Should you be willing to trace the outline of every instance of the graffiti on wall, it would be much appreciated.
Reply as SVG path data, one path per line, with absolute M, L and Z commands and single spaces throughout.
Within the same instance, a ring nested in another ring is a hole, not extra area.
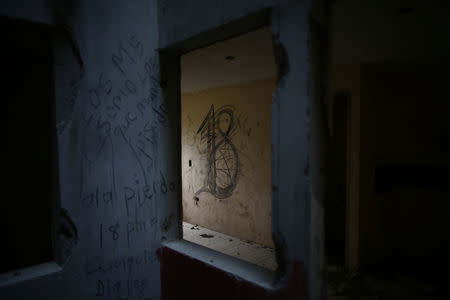
M 169 113 L 162 94 L 159 73 L 159 59 L 157 51 L 152 52 L 137 35 L 132 33 L 124 40 L 120 40 L 108 58 L 109 62 L 97 75 L 94 81 L 85 81 L 86 85 L 81 84 L 81 80 L 70 85 L 64 95 L 69 94 L 67 102 L 73 106 L 73 111 L 79 109 L 80 124 L 73 126 L 60 126 L 60 139 L 72 138 L 71 131 L 82 130 L 84 136 L 80 151 L 79 168 L 79 202 L 85 224 L 79 235 L 84 237 L 83 243 L 88 243 L 92 254 L 86 257 L 85 266 L 86 284 L 91 290 L 91 294 L 106 299 L 154 299 L 155 270 L 159 270 L 156 250 L 159 246 L 158 203 L 176 193 L 176 182 L 163 166 L 157 164 L 161 137 L 169 125 Z M 62 228 L 67 230 L 66 236 L 75 236 L 78 242 L 78 233 L 69 222 Z
M 239 159 L 238 152 L 232 141 L 233 133 L 236 127 L 234 107 L 229 105 L 223 106 L 216 110 L 212 104 L 210 109 L 203 120 L 197 132 L 200 137 L 200 142 L 206 145 L 206 149 L 205 153 L 207 164 L 207 171 L 204 186 L 197 191 L 194 196 L 194 200 L 198 200 L 197 196 L 201 193 L 206 192 L 211 194 L 220 199 L 224 199 L 230 197 L 238 182 L 239 170 Z

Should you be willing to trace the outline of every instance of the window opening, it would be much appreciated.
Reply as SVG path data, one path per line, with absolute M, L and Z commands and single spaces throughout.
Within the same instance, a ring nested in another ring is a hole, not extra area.
M 263 27 L 251 32 L 192 51 L 181 56 L 181 153 L 183 228 L 184 239 L 272 270 L 276 270 L 276 261 L 271 226 L 272 199 L 271 194 L 271 101 L 276 82 L 276 68 L 272 45 L 271 27 Z

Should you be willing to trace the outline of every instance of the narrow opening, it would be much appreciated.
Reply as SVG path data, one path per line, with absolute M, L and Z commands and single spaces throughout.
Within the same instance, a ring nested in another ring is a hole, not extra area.
M 6 145 L 3 149 L 3 181 L 2 218 L 4 232 L 2 236 L 2 258 L 0 273 L 39 264 L 53 260 L 52 241 L 52 212 L 53 184 L 55 145 L 55 128 L 53 120 L 52 97 L 52 50 L 50 29 L 45 26 L 1 18 L 3 61 L 1 70 L 4 86 L 2 99 L 6 109 L 2 122 L 2 127 L 6 132 Z
M 347 193 L 347 189 L 348 181 L 347 177 L 348 169 L 347 171 L 348 162 L 347 155 L 349 122 L 348 117 L 349 105 L 351 96 L 349 92 L 338 92 L 333 97 L 330 106 L 330 122 L 331 126 L 329 144 L 329 166 L 327 196 L 325 227 L 325 251 L 327 258 L 327 263 L 331 265 L 338 265 L 343 266 L 345 262 L 346 213 Z
M 263 27 L 254 31 L 181 55 L 181 162 L 183 222 L 183 238 L 187 240 L 272 270 L 276 269 L 274 245 L 272 238 L 271 211 L 272 207 L 271 186 L 271 101 L 276 82 L 276 68 L 272 45 L 270 27 Z

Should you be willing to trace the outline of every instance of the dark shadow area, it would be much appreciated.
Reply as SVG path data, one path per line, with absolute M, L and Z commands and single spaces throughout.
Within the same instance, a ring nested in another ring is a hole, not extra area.
M 450 266 L 450 224 L 447 219 L 450 208 L 450 160 L 448 142 L 450 138 L 450 123 L 448 119 L 450 93 L 444 84 L 450 80 L 447 60 L 440 64 L 430 63 L 366 63 L 360 65 L 360 76 L 356 81 L 360 90 L 360 111 L 353 112 L 352 119 L 360 119 L 358 144 L 348 153 L 347 158 L 359 151 L 359 160 L 353 163 L 359 168 L 359 178 L 354 184 L 358 189 L 358 264 L 357 269 L 346 272 L 342 254 L 346 246 L 342 230 L 346 213 L 345 192 L 339 188 L 348 176 L 346 168 L 345 157 L 336 145 L 347 144 L 341 134 L 341 143 L 335 142 L 341 127 L 338 120 L 346 118 L 346 110 L 337 111 L 336 101 L 333 105 L 332 115 L 334 135 L 331 139 L 329 197 L 327 201 L 326 232 L 327 261 L 333 273 L 328 282 L 333 295 L 376 296 L 410 299 L 417 297 L 440 297 L 448 292 L 444 273 Z
M 325 208 L 325 213 L 327 217 L 325 220 L 325 249 L 328 265 L 344 265 L 345 261 L 345 237 L 346 215 L 347 181 L 347 147 L 348 139 L 347 135 L 348 129 L 348 114 L 350 94 L 346 92 L 336 94 L 333 98 L 332 111 L 331 123 L 332 121 L 332 133 L 330 137 L 329 162 L 329 178 L 327 192 L 327 200 Z
M 375 193 L 378 195 L 391 192 L 397 188 L 417 188 L 444 191 L 450 191 L 450 166 L 427 164 L 401 163 L 383 163 L 381 162 L 376 164 L 375 171 Z
M 450 206 L 450 124 L 448 116 L 450 109 L 450 93 L 448 88 L 450 60 L 450 42 L 442 36 L 449 36 L 449 2 L 428 3 L 411 0 L 407 7 L 400 1 L 388 1 L 364 2 L 348 0 L 334 2 L 332 14 L 332 74 L 331 82 L 333 96 L 342 91 L 349 91 L 351 98 L 348 110 L 338 108 L 336 99 L 330 99 L 328 110 L 331 132 L 327 197 L 325 223 L 326 227 L 325 245 L 328 267 L 327 288 L 331 300 L 343 296 L 354 299 L 363 296 L 393 299 L 441 299 L 448 294 L 445 274 L 450 266 L 450 226 L 448 214 Z M 347 138 L 341 131 L 347 117 Z M 344 181 L 346 186 L 345 191 L 339 188 Z
M 2 120 L 2 128 L 6 130 L 6 137 L 2 153 L 3 189 L 1 217 L 3 223 L 1 272 L 35 265 L 53 260 L 52 239 L 52 203 L 54 184 L 55 128 L 53 113 L 52 76 L 52 54 L 51 31 L 47 26 L 1 18 L 2 54 L 3 61 L 1 70 L 4 90 L 2 100 L 7 109 Z

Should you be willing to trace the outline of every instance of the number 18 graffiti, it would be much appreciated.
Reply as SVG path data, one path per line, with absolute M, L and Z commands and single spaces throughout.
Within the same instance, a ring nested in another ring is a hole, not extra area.
M 196 196 L 203 192 L 208 192 L 220 199 L 228 198 L 232 193 L 236 186 L 238 180 L 239 168 L 239 160 L 237 150 L 231 140 L 230 135 L 233 131 L 234 125 L 234 110 L 232 106 L 222 106 L 215 112 L 213 104 L 200 126 L 196 134 L 201 134 L 201 141 L 206 142 L 207 166 L 207 175 L 204 186 L 194 194 L 194 199 L 198 199 Z

